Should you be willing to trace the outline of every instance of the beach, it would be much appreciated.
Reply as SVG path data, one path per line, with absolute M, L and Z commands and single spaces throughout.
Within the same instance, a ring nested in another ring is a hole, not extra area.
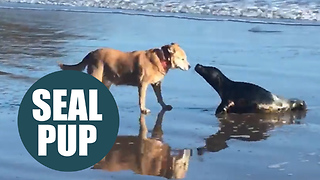
M 0 145 L 0 180 L 21 179 L 26 180 L 49 179 L 85 180 L 94 179 L 160 179 L 165 177 L 154 175 L 142 175 L 126 166 L 125 170 L 110 171 L 97 168 L 90 168 L 77 172 L 61 172 L 50 169 L 40 164 L 30 156 L 20 140 L 17 123 L 19 104 L 29 87 L 40 78 L 47 74 L 60 70 L 56 62 L 71 64 L 78 63 L 87 53 L 101 47 L 110 47 L 125 51 L 142 50 L 161 46 L 173 42 L 179 43 L 186 52 L 192 68 L 188 71 L 170 70 L 162 84 L 162 92 L 166 103 L 173 106 L 172 111 L 164 112 L 161 124 L 157 113 L 162 113 L 151 87 L 148 88 L 146 104 L 152 113 L 144 117 L 149 137 L 158 135 L 170 150 L 170 157 L 183 157 L 178 153 L 186 153 L 183 175 L 178 175 L 174 178 L 191 179 L 222 179 L 239 180 L 246 179 L 317 180 L 320 175 L 320 95 L 320 76 L 319 72 L 320 62 L 320 39 L 318 26 L 310 26 L 271 24 L 259 24 L 225 21 L 203 21 L 184 18 L 146 16 L 122 13 L 109 13 L 86 11 L 91 8 L 76 8 L 72 11 L 60 10 L 52 10 L 51 6 L 39 5 L 23 5 L 11 3 L 0 3 L 0 83 Z M 193 69 L 197 63 L 214 66 L 218 68 L 232 80 L 249 82 L 257 84 L 278 95 L 289 98 L 298 98 L 306 101 L 308 108 L 307 114 L 281 115 L 274 117 L 253 117 L 251 121 L 237 121 L 237 116 L 222 120 L 213 115 L 220 102 L 218 94 Z M 112 86 L 110 90 L 118 105 L 120 117 L 119 137 L 138 137 L 141 127 L 137 89 L 133 87 Z M 247 31 L 258 26 L 261 30 L 280 31 L 275 33 L 253 32 Z M 199 151 L 205 145 L 208 149 Z M 234 126 L 242 127 L 234 131 Z M 256 130 L 252 135 L 252 129 Z

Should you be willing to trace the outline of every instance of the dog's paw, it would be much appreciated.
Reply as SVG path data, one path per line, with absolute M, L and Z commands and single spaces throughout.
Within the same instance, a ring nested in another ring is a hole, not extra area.
M 166 105 L 162 107 L 163 109 L 168 111 L 172 110 L 173 107 L 170 105 Z
M 151 111 L 148 109 L 141 109 L 141 113 L 146 114 L 150 113 Z

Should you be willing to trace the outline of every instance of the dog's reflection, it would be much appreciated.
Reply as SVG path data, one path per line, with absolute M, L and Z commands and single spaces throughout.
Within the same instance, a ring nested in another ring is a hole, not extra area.
M 217 116 L 220 123 L 220 128 L 218 132 L 212 135 L 207 138 L 204 147 L 197 148 L 198 155 L 202 155 L 206 151 L 217 152 L 228 147 L 227 141 L 231 139 L 236 139 L 244 141 L 258 141 L 266 139 L 269 137 L 268 131 L 285 124 L 299 124 L 300 122 L 299 120 L 304 118 L 306 115 L 306 111 L 292 111 L 288 112 L 279 114 L 229 114 Z
M 165 110 L 161 110 L 158 115 L 157 119 L 150 138 L 147 137 L 148 131 L 145 121 L 145 115 L 140 113 L 140 128 L 138 136 L 118 136 L 114 145 L 107 155 L 99 162 L 93 166 L 93 169 L 101 169 L 111 171 L 131 170 L 138 174 L 146 175 L 161 176 L 170 179 L 180 179 L 184 177 L 188 169 L 189 159 L 191 155 L 191 150 L 187 149 L 172 150 L 168 144 L 163 143 L 162 138 L 163 134 L 162 127 L 162 122 Z

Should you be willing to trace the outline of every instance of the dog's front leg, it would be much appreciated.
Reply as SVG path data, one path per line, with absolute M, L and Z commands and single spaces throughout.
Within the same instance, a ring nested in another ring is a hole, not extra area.
M 140 115 L 139 124 L 140 124 L 139 135 L 139 139 L 142 141 L 146 139 L 147 139 L 147 137 L 148 131 L 147 126 L 145 122 L 145 116 L 142 112 Z
M 138 86 L 139 96 L 139 101 L 140 109 L 141 113 L 145 114 L 150 113 L 150 110 L 145 107 L 146 92 L 148 85 L 147 83 L 143 83 Z
M 162 106 L 163 109 L 167 110 L 171 110 L 172 108 L 172 106 L 170 105 L 166 105 L 163 100 L 163 98 L 161 92 L 161 81 L 158 82 L 153 84 L 152 85 L 153 89 L 157 98 L 158 103 Z

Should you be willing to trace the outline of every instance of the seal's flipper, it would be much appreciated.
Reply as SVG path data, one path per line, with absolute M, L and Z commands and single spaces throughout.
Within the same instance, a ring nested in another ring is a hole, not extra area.
M 228 103 L 227 103 L 223 101 L 222 101 L 218 107 L 217 108 L 215 114 L 217 115 L 227 113 L 227 111 Z
M 216 111 L 216 114 L 233 113 L 255 113 L 259 112 L 259 109 L 257 103 L 253 102 L 251 102 L 243 98 L 239 98 L 241 99 L 234 100 L 222 101 L 220 105 L 218 107 Z

